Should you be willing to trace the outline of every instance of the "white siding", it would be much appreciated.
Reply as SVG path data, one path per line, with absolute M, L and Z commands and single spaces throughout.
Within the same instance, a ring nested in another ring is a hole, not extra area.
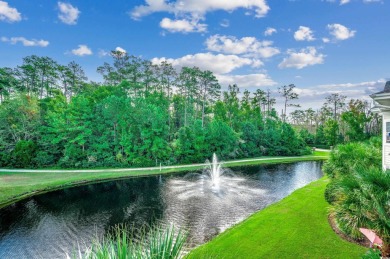
M 390 145 L 385 145 L 384 148 L 384 167 L 386 168 L 390 168 Z
M 386 137 L 387 133 L 386 124 L 388 122 L 390 122 L 390 112 L 386 111 L 383 111 L 382 114 L 383 118 L 382 137 L 383 142 L 382 153 L 382 165 L 384 170 L 389 169 L 390 169 L 390 143 L 386 143 Z

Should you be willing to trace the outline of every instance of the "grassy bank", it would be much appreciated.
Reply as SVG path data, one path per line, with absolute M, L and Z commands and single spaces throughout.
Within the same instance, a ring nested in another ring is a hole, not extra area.
M 241 223 L 231 228 L 204 245 L 197 248 L 189 254 L 188 258 L 359 258 L 365 253 L 366 249 L 355 244 L 347 242 L 334 233 L 329 224 L 327 218 L 327 209 L 328 205 L 324 198 L 324 191 L 328 181 L 325 177 L 304 187 L 294 192 L 289 196 L 279 202 L 272 205 L 263 210 L 256 213 Z
M 40 193 L 96 182 L 110 181 L 110 180 L 149 175 L 154 175 L 196 170 L 204 167 L 204 164 L 194 164 L 196 165 L 173 166 L 158 168 L 160 167 L 150 168 L 116 169 L 82 170 L 4 170 L 0 171 L 0 208 L 4 207 L 15 202 Z M 327 159 L 329 152 L 317 151 L 312 155 L 297 157 L 268 157 L 230 161 L 224 162 L 224 165 L 229 167 L 238 166 L 283 163 L 302 161 L 322 160 Z

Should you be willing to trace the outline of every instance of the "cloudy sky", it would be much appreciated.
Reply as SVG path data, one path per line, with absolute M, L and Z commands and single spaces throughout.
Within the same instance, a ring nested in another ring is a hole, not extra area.
M 73 60 L 82 65 L 90 80 L 99 81 L 103 80 L 96 72 L 96 67 L 110 61 L 109 50 L 117 49 L 158 62 L 168 59 L 175 67 L 194 66 L 214 71 L 223 86 L 236 82 L 240 88 L 254 91 L 258 88 L 276 91 L 278 86 L 294 83 L 300 96 L 300 103 L 304 108 L 320 106 L 329 93 L 341 92 L 351 98 L 368 98 L 368 94 L 381 90 L 390 76 L 390 3 L 386 0 L 277 0 L 273 1 L 257 0 L 150 0 L 107 1 L 77 0 L 65 1 L 43 0 L 0 0 L 0 67 L 15 67 L 21 64 L 23 57 L 34 54 L 50 57 L 64 64 Z

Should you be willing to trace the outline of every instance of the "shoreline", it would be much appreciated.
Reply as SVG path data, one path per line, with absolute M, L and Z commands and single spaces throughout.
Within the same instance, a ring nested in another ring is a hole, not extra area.
M 0 169 L 0 209 L 1 209 L 27 198 L 53 191 L 90 184 L 120 180 L 131 178 L 184 172 L 201 169 L 207 164 L 203 163 L 201 164 L 196 164 L 142 168 L 108 169 L 66 170 L 35 169 Z M 259 165 L 280 163 L 288 163 L 310 161 L 322 161 L 328 159 L 328 155 L 322 151 L 321 154 L 317 154 L 297 157 L 267 157 L 226 161 L 222 161 L 223 165 L 229 167 Z M 37 178 L 44 176 L 41 183 Z M 34 180 L 38 182 L 35 185 Z

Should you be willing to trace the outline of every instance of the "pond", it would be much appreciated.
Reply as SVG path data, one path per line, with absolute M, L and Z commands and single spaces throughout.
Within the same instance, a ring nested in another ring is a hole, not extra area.
M 186 228 L 189 232 L 189 247 L 202 244 L 231 226 L 243 220 L 255 212 L 285 197 L 295 190 L 306 185 L 322 176 L 321 162 L 300 162 L 289 164 L 241 167 L 233 168 L 222 176 L 218 186 L 213 186 L 198 172 L 136 178 L 71 188 L 40 195 L 22 201 L 0 210 L 0 258 L 62 258 L 84 248 L 94 239 L 103 235 L 113 226 L 119 223 L 125 223 L 136 228 L 149 224 L 172 224 L 176 227 Z

